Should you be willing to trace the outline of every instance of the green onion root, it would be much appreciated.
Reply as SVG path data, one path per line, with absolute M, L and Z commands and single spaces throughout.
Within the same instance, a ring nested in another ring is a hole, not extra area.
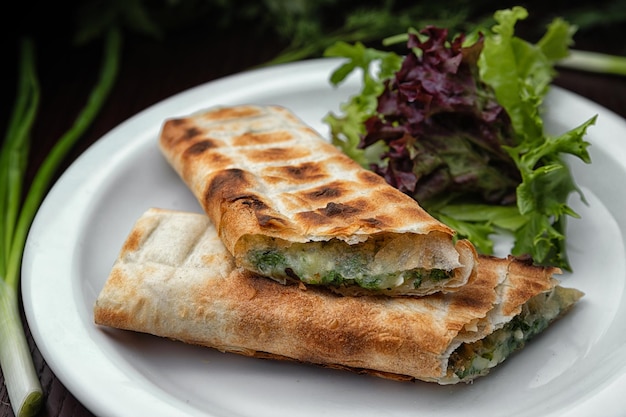
M 40 409 L 43 397 L 42 389 L 32 361 L 31 354 L 21 322 L 18 305 L 18 300 L 16 292 L 6 284 L 4 280 L 0 280 L 0 319 L 0 361 L 5 382 L 14 413 L 18 417 L 34 416 Z

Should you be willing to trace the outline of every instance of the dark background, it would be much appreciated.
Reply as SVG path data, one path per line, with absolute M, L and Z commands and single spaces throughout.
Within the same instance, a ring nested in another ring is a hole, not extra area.
M 158 33 L 146 29 L 128 17 L 117 15 L 114 21 L 122 26 L 124 37 L 120 72 L 112 93 L 96 120 L 66 160 L 57 176 L 89 146 L 115 126 L 156 102 L 194 86 L 268 62 L 296 40 L 303 39 L 298 45 L 314 44 L 317 35 L 331 33 L 343 25 L 345 15 L 356 8 L 370 5 L 375 8 L 381 2 L 329 1 L 258 1 L 222 2 L 206 0 L 182 2 L 121 1 L 93 1 L 19 2 L 13 11 L 3 11 L 1 44 L 3 74 L 0 80 L 0 129 L 4 132 L 15 98 L 19 39 L 26 35 L 34 39 L 37 49 L 37 67 L 41 90 L 41 103 L 33 133 L 27 183 L 31 180 L 36 170 L 58 138 L 70 127 L 94 84 L 100 67 L 102 43 L 97 29 L 113 5 L 123 3 L 141 5 L 157 23 Z M 580 27 L 575 37 L 574 48 L 626 56 L 626 0 L 588 2 L 548 1 L 522 2 L 456 2 L 470 10 L 465 21 L 470 23 L 491 15 L 494 10 L 514 5 L 526 6 L 531 16 L 519 25 L 517 34 L 534 41 L 543 31 L 546 23 L 556 16 L 564 16 Z M 626 118 L 626 77 L 561 69 L 554 84 L 585 96 Z M 28 334 L 46 399 L 40 416 L 87 416 L 91 415 L 64 387 L 50 370 Z M 0 417 L 13 416 L 3 379 L 0 373 Z M 76 43 L 77 34 L 85 33 L 84 27 L 94 29 L 95 36 L 83 44 Z M 78 11 L 91 5 L 100 19 L 91 20 Z M 288 4 L 295 5 L 306 12 L 289 14 L 279 7 Z M 398 10 L 420 2 L 395 2 Z M 444 9 L 448 3 L 443 0 L 437 3 Z M 319 49 L 307 56 L 319 56 Z M 380 46 L 376 41 L 368 41 L 373 46 Z M 395 34 L 406 29 L 397 28 Z M 428 20 L 426 12 L 421 18 Z

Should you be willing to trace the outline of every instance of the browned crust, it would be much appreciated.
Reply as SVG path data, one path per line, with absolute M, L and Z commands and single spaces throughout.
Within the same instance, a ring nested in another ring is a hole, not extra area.
M 412 378 L 433 381 L 446 375 L 446 353 L 460 333 L 469 331 L 467 326 L 485 319 L 497 300 L 497 287 L 504 278 L 507 289 L 503 302 L 511 312 L 531 297 L 555 285 L 549 269 L 532 267 L 514 259 L 481 258 L 476 278 L 457 292 L 418 298 L 362 297 L 343 297 L 320 288 L 301 285 L 281 285 L 273 281 L 236 268 L 208 219 L 198 214 L 151 210 L 142 217 L 130 234 L 94 307 L 94 319 L 97 324 L 147 333 L 245 355 L 288 359 L 336 368 L 345 368 L 401 380 Z M 175 256 L 165 255 L 167 245 L 187 248 L 186 252 Z M 169 228 L 162 233 L 166 220 Z
M 551 277 L 562 272 L 559 268 L 547 266 L 544 267 L 533 265 L 532 260 L 509 257 L 510 261 L 508 273 L 511 286 L 506 288 L 505 300 L 502 304 L 502 313 L 507 316 L 519 314 L 521 305 L 537 294 L 544 292 L 550 289 L 555 285 L 555 280 Z
M 228 250 L 236 256 L 245 249 L 237 246 L 243 236 L 257 234 L 302 242 L 312 239 L 344 238 L 354 234 L 396 233 L 407 232 L 417 233 L 440 232 L 453 236 L 453 231 L 427 214 L 413 199 L 390 186 L 379 176 L 363 168 L 317 134 L 284 108 L 273 106 L 239 106 L 231 108 L 218 108 L 184 118 L 168 120 L 164 123 L 160 138 L 160 146 L 166 158 L 193 192 L 215 225 Z

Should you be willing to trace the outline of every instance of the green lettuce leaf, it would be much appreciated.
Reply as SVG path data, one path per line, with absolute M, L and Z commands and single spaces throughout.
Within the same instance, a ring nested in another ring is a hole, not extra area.
M 584 199 L 580 190 L 576 187 L 569 168 L 562 159 L 562 155 L 571 154 L 586 163 L 591 163 L 587 148 L 590 144 L 582 139 L 589 126 L 595 123 L 597 117 L 593 117 L 574 129 L 555 137 L 546 135 L 542 116 L 543 102 L 555 74 L 554 63 L 567 55 L 575 29 L 560 19 L 555 19 L 548 27 L 546 33 L 537 44 L 532 44 L 514 36 L 514 27 L 517 21 L 527 17 L 527 11 L 520 7 L 496 12 L 494 17 L 497 23 L 485 40 L 485 46 L 478 62 L 480 70 L 481 79 L 493 88 L 499 103 L 506 109 L 513 123 L 518 142 L 517 146 L 505 148 L 520 170 L 522 182 L 516 189 L 518 210 L 527 220 L 515 233 L 515 244 L 511 252 L 516 255 L 530 255 L 538 264 L 553 264 L 569 270 L 569 263 L 565 254 L 565 216 L 578 216 L 566 203 L 570 194 L 575 191 Z
M 376 112 L 378 97 L 384 89 L 383 80 L 390 78 L 401 67 L 402 57 L 393 52 L 382 51 L 367 47 L 358 42 L 353 45 L 343 42 L 338 42 L 325 50 L 324 56 L 329 57 L 341 57 L 346 58 L 346 62 L 340 66 L 331 74 L 330 81 L 333 85 L 337 85 L 344 81 L 346 77 L 356 70 L 360 70 L 362 78 L 362 88 L 360 93 L 351 97 L 348 101 L 340 105 L 341 115 L 330 113 L 324 118 L 324 122 L 329 126 L 333 144 L 341 149 L 350 157 L 366 168 L 380 160 L 380 155 L 385 151 L 385 147 L 381 145 L 364 149 L 360 148 L 361 137 L 365 134 L 365 121 Z

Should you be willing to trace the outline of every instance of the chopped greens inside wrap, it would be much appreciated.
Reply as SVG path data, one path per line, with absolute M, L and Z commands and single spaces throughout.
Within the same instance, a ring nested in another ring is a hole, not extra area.
M 465 343 L 455 350 L 451 356 L 448 366 L 448 378 L 452 381 L 466 381 L 484 375 L 515 352 L 523 348 L 527 342 L 545 330 L 550 324 L 568 311 L 578 300 L 583 295 L 579 290 L 557 286 L 549 291 L 536 295 L 523 305 L 521 313 L 516 316 L 501 328 L 482 339 L 471 343 Z
M 403 285 L 418 289 L 423 283 L 436 282 L 451 278 L 453 274 L 451 270 L 435 268 L 429 269 L 418 267 L 401 271 L 387 271 L 381 266 L 376 267 L 376 263 L 368 258 L 373 257 L 373 253 L 359 250 L 359 245 L 349 245 L 325 242 L 319 242 L 312 244 L 292 244 L 288 250 L 282 251 L 275 249 L 261 249 L 248 254 L 250 266 L 264 275 L 269 275 L 277 279 L 295 279 L 308 284 L 337 287 L 355 284 L 365 289 L 372 290 L 389 290 Z M 330 256 L 319 256 L 331 252 Z M 373 264 L 375 269 L 370 269 Z

